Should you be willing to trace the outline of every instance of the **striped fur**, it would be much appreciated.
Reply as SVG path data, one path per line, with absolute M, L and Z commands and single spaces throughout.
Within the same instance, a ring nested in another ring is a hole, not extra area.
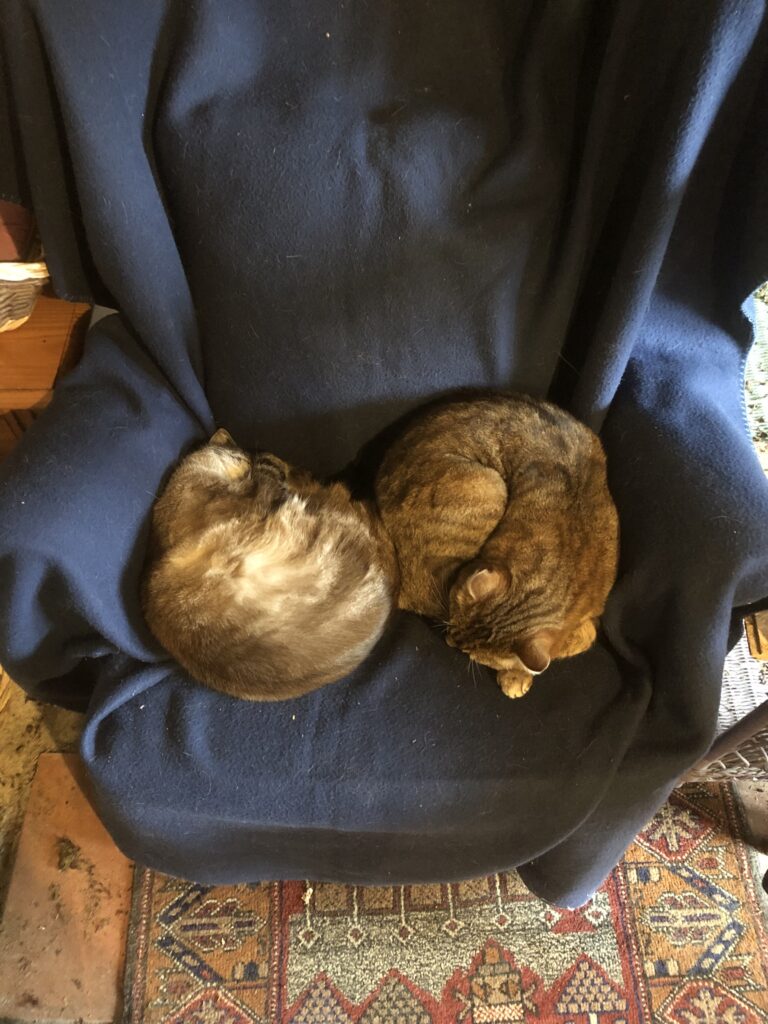
M 395 546 L 401 577 L 399 606 L 445 623 L 447 643 L 466 652 L 473 660 L 498 670 L 501 688 L 511 696 L 521 696 L 552 659 L 576 654 L 593 644 L 597 622 L 615 578 L 618 554 L 618 519 L 607 485 L 604 453 L 596 434 L 554 405 L 525 397 L 490 392 L 483 397 L 456 399 L 434 404 L 412 419 L 388 451 L 376 476 L 376 500 L 382 520 Z

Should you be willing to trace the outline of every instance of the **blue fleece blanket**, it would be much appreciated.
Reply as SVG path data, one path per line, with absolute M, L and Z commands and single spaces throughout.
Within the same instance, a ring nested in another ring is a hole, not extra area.
M 0 9 L 5 85 L 0 94 L 0 194 L 35 209 L 58 294 L 95 297 L 121 311 L 91 329 L 83 360 L 0 472 L 0 660 L 33 697 L 88 710 L 82 749 L 104 821 L 127 855 L 163 870 L 207 882 L 303 877 L 361 883 L 461 878 L 518 865 L 528 886 L 548 900 L 573 905 L 585 900 L 713 735 L 723 662 L 738 610 L 768 596 L 768 491 L 746 432 L 740 386 L 752 329 L 739 307 L 768 274 L 768 25 L 761 0 L 618 0 L 614 3 L 395 0 L 379 4 L 278 0 L 5 0 Z M 221 424 L 244 446 L 258 444 L 322 473 L 337 471 L 391 419 L 446 388 L 508 386 L 557 400 L 603 434 L 622 527 L 622 562 L 599 645 L 581 657 L 553 666 L 522 702 L 504 699 L 489 673 L 474 683 L 463 658 L 414 616 L 399 615 L 366 664 L 348 679 L 293 702 L 251 706 L 197 686 L 153 644 L 142 621 L 137 590 L 152 502 L 178 457 Z

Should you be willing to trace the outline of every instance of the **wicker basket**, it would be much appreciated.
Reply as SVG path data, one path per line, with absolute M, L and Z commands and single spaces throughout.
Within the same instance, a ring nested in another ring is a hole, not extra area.
M 32 313 L 38 296 L 49 276 L 45 262 L 0 262 L 0 332 L 15 329 L 27 321 Z

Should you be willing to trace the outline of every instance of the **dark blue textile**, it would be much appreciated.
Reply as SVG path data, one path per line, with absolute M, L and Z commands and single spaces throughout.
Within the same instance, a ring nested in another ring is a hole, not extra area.
M 0 472 L 0 660 L 34 697 L 88 710 L 82 748 L 104 820 L 125 852 L 143 863 L 206 882 L 298 877 L 369 883 L 460 878 L 520 864 L 525 882 L 546 899 L 571 905 L 584 901 L 713 735 L 723 662 L 736 609 L 768 596 L 768 489 L 748 439 L 741 398 L 743 363 L 752 335 L 740 304 L 768 275 L 768 24 L 760 0 L 627 0 L 562 4 L 404 0 L 375 5 L 283 0 L 5 0 L 0 12 L 8 97 L 0 116 L 0 193 L 34 207 L 59 294 L 105 298 L 121 311 L 91 330 L 83 360 Z M 355 676 L 301 699 L 272 705 L 246 705 L 198 687 L 155 648 L 143 625 L 136 591 L 152 501 L 177 458 L 217 425 L 321 472 L 337 471 L 392 418 L 445 388 L 506 385 L 559 400 L 603 433 L 622 527 L 621 570 L 597 648 L 551 668 L 523 701 L 510 702 L 423 622 L 402 614 Z

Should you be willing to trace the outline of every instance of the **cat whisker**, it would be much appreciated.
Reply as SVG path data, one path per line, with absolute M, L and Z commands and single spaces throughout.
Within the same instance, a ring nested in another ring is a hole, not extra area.
M 580 372 L 577 367 L 564 356 L 562 353 L 558 353 L 558 358 L 570 368 L 577 374 L 581 373 Z
M 476 690 L 479 682 L 476 663 L 472 660 L 470 660 L 471 671 L 471 675 L 474 685 Z
M 443 608 L 445 605 L 445 593 L 443 588 L 441 587 L 436 578 L 432 577 L 429 580 L 429 588 L 432 598 L 439 607 Z

